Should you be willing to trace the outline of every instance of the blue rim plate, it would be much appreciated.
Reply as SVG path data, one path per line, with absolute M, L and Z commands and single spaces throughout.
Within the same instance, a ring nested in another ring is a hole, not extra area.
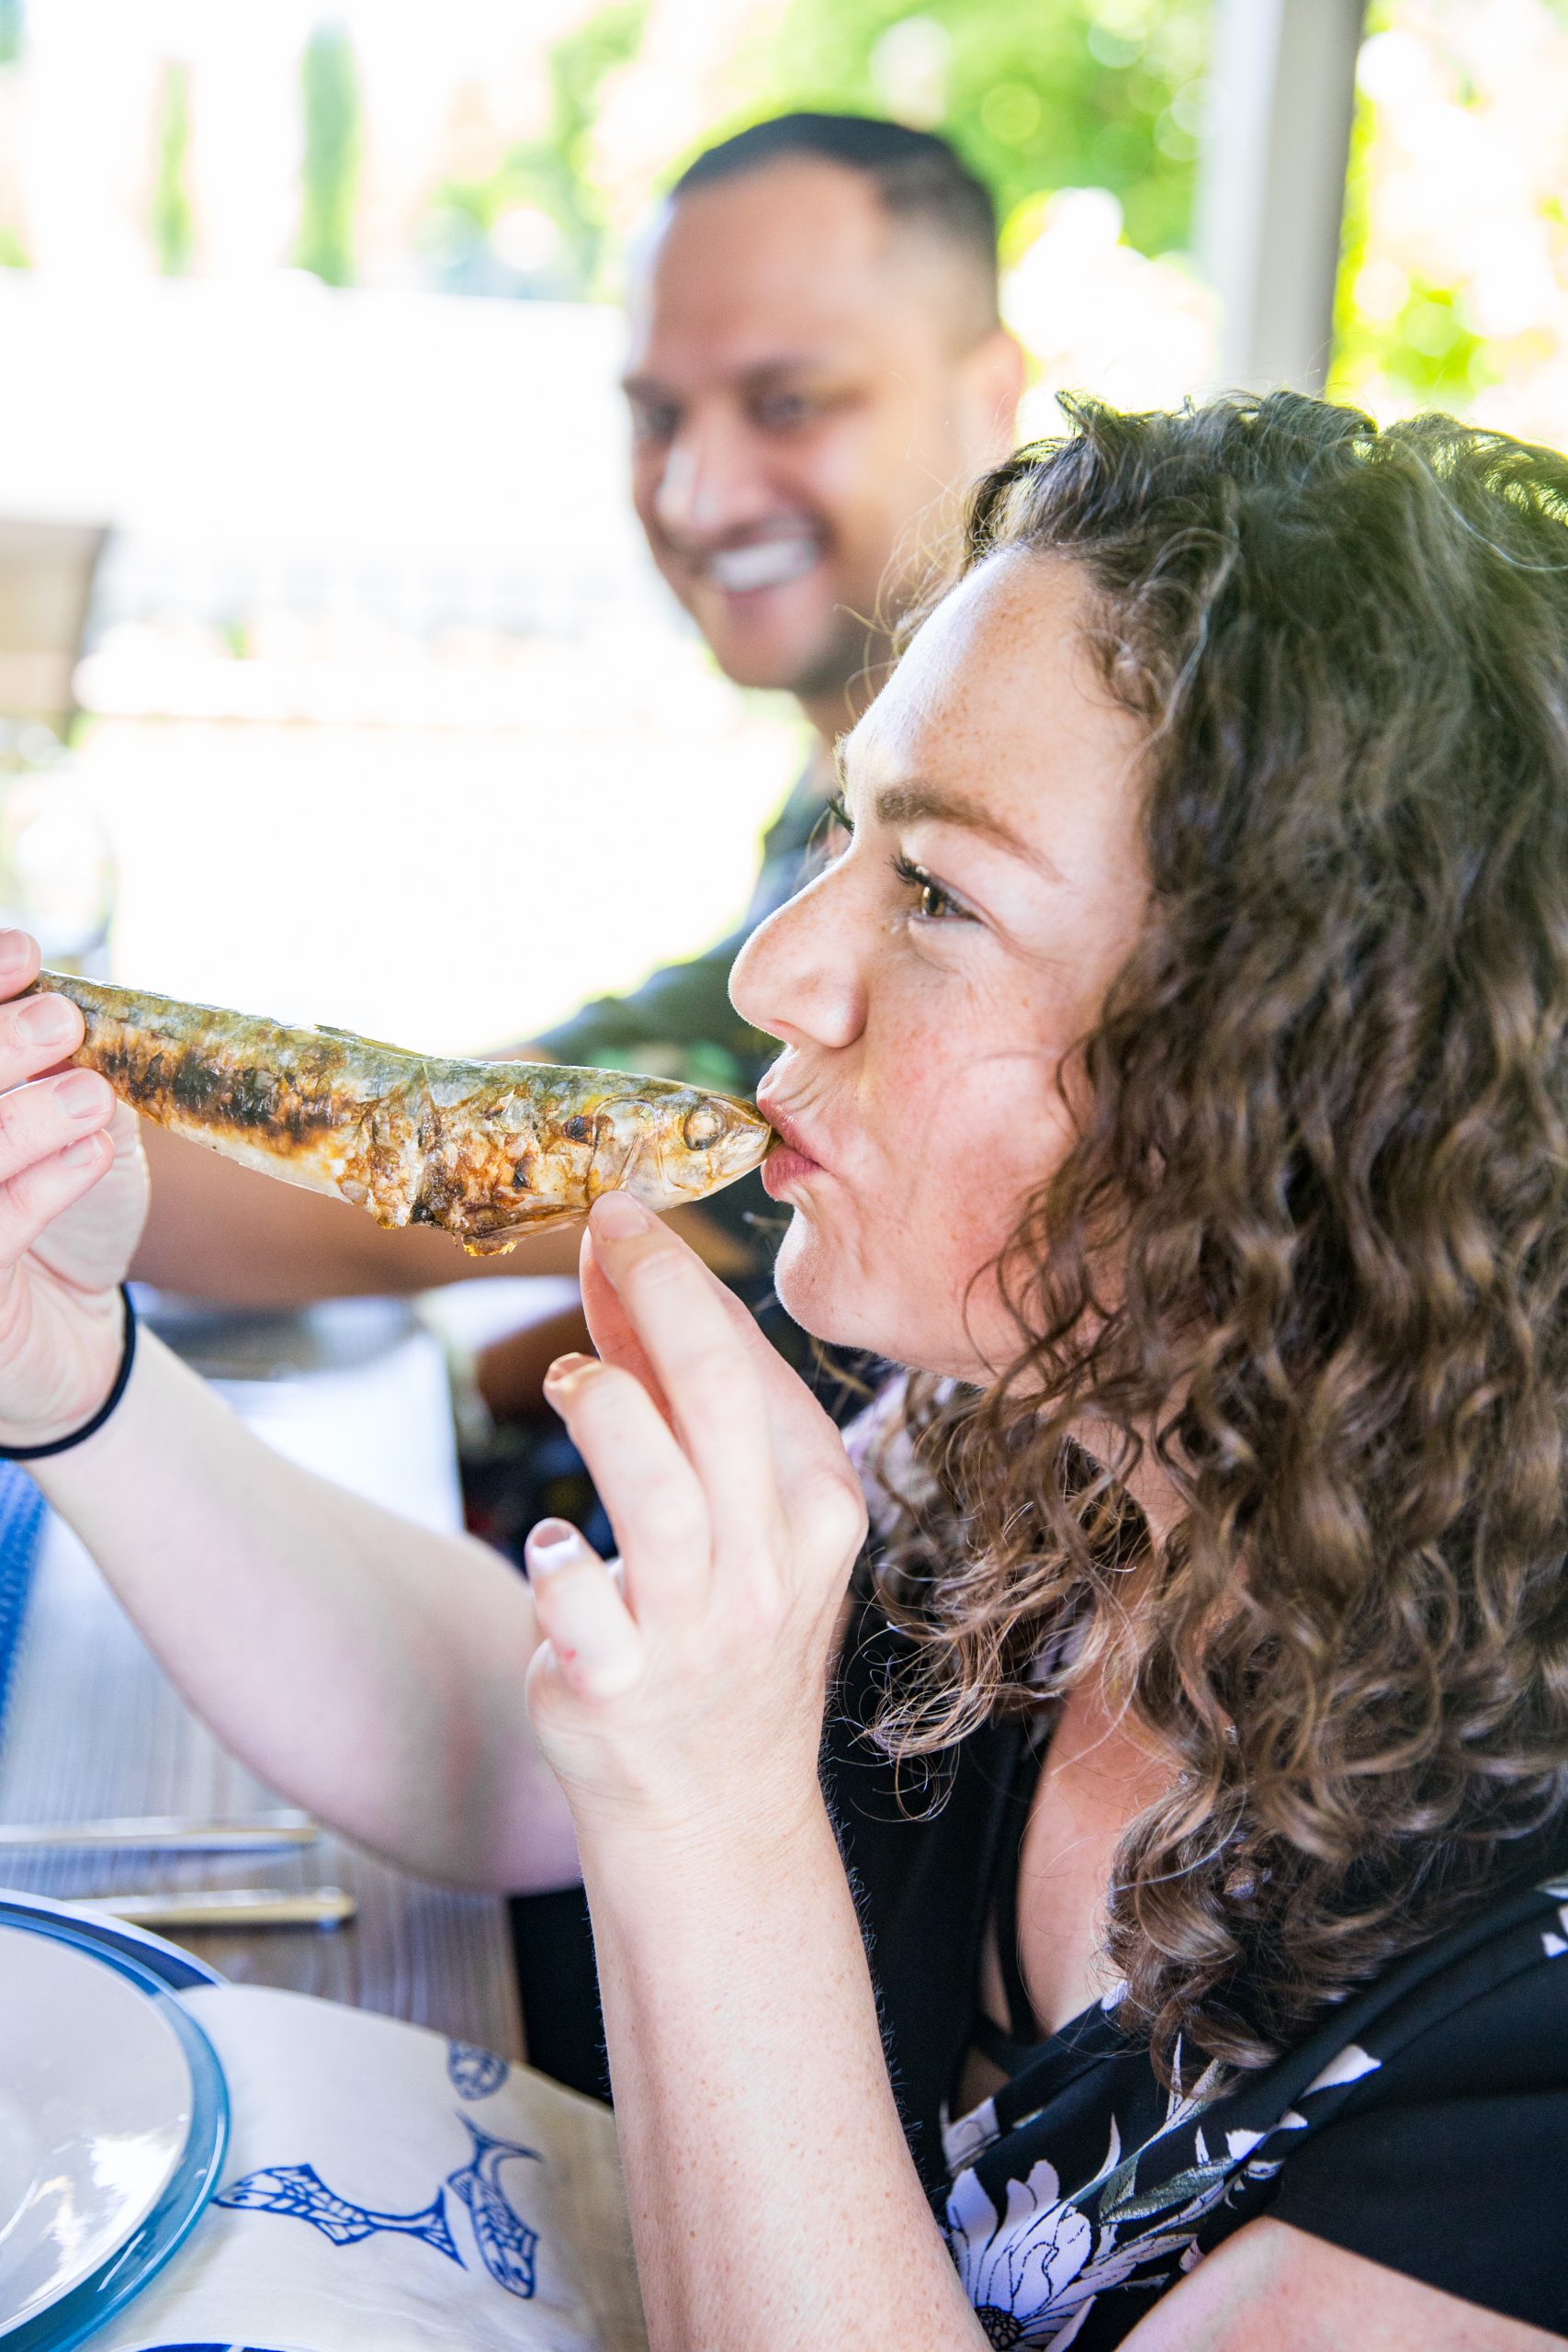
M 221 2066 L 205 2033 L 174 1996 L 169 1979 L 149 1956 L 99 1932 L 98 1922 L 52 1916 L 6 1899 L 0 1903 L 0 1918 L 84 1951 L 135 1984 L 160 2007 L 161 2014 L 180 2041 L 190 2068 L 194 2093 L 191 2124 L 181 2161 L 154 2208 L 100 2268 L 25 2324 L 0 2331 L 2 2352 L 68 2352 L 120 2311 L 161 2269 L 183 2242 L 217 2188 L 229 2135 L 229 2100 Z M 202 1969 L 189 1981 L 207 1982 L 211 1973 Z
M 73 1906 L 27 1892 L 0 1887 L 0 1924 L 35 1928 L 41 1919 L 77 1932 L 96 1952 L 118 1951 L 141 1962 L 175 1991 L 226 1983 L 221 1974 L 181 1948 L 139 1927 L 110 1917 L 87 1917 Z

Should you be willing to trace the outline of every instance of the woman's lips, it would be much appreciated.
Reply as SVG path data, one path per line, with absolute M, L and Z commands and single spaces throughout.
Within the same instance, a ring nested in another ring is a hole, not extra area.
M 757 1107 L 773 1127 L 779 1139 L 761 1164 L 761 1174 L 764 1188 L 773 1198 L 781 1198 L 794 1182 L 820 1172 L 820 1164 L 806 1148 L 804 1139 L 786 1113 L 760 1095 Z
M 780 1199 L 800 1180 L 820 1172 L 819 1164 L 795 1149 L 782 1144 L 774 1147 L 761 1165 L 761 1177 L 764 1189 L 772 1198 Z

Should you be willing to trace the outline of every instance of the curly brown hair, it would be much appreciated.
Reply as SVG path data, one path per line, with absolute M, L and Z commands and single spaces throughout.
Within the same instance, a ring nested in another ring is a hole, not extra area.
M 1568 459 L 1437 415 L 1382 430 L 1353 411 L 1279 393 L 1136 417 L 1075 401 L 1068 437 L 1026 449 L 983 481 L 971 505 L 961 571 L 1005 548 L 1072 563 L 1086 584 L 1105 683 L 1148 726 L 1144 842 L 1152 887 L 1150 923 L 1066 1074 L 1077 1135 L 998 1264 L 1021 1340 L 1016 1363 L 985 1392 L 912 1386 L 907 1420 L 927 1498 L 908 1500 L 875 1573 L 880 1600 L 910 1644 L 876 1728 L 897 1754 L 932 1756 L 995 1711 L 1040 1707 L 1042 1666 L 1072 1623 L 1176 1767 L 1172 1789 L 1128 1828 L 1112 1874 L 1108 1950 L 1128 1989 L 1120 2009 L 1169 2075 L 1179 2039 L 1239 2066 L 1262 2064 L 1330 2004 L 1524 1864 L 1568 1792 Z M 1175 1531 L 1154 1546 L 1122 1483 L 1146 1453 L 1164 1468 L 1182 1508 Z

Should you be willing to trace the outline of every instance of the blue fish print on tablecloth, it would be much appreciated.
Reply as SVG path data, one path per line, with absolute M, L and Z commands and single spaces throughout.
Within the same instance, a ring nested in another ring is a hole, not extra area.
M 312 2225 L 334 2245 L 344 2247 L 380 2233 L 405 2234 L 429 2245 L 461 2267 L 465 2267 L 446 2219 L 444 2192 L 439 2192 L 431 2205 L 414 2213 L 398 2214 L 367 2209 L 340 2197 L 324 2184 L 310 2165 L 301 2164 L 260 2169 L 243 2177 L 218 2193 L 213 2203 L 232 2210 L 265 2211 L 298 2218 Z
M 535 2294 L 537 2233 L 526 2225 L 501 2186 L 501 2170 L 510 2159 L 543 2160 L 538 2152 L 491 2137 L 465 2117 L 474 2145 L 473 2161 L 448 2177 L 447 2184 L 468 2207 L 478 2248 L 488 2271 L 496 2282 L 523 2300 Z
M 491 2096 L 504 2083 L 510 2071 L 506 2061 L 485 2049 L 452 2039 L 447 2049 L 447 2071 L 453 2086 L 465 2101 L 475 2101 Z

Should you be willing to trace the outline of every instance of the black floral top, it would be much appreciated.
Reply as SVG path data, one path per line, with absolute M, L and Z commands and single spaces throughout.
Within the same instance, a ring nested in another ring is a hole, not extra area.
M 994 2047 L 1010 2077 L 995 2097 L 955 2119 L 947 2105 L 976 2030 L 982 1924 L 1007 1917 L 1021 1821 L 1040 1767 L 1040 1747 L 1019 1723 L 989 1725 L 959 1749 L 951 1793 L 941 1811 L 918 1818 L 864 1735 L 881 1642 L 853 1643 L 829 1719 L 824 1776 L 864 1924 L 894 2078 L 912 2150 L 990 2344 L 1096 2352 L 1121 2343 L 1165 2290 L 1244 2222 L 1265 2213 L 1490 2311 L 1568 2335 L 1568 1829 L 1545 1861 L 1456 1929 L 1430 1940 L 1339 2006 L 1304 2041 L 1267 2070 L 1244 2073 L 1211 2065 L 1171 2096 L 1157 2082 L 1145 2049 L 1117 2030 L 1112 1996 L 1044 2041 Z

